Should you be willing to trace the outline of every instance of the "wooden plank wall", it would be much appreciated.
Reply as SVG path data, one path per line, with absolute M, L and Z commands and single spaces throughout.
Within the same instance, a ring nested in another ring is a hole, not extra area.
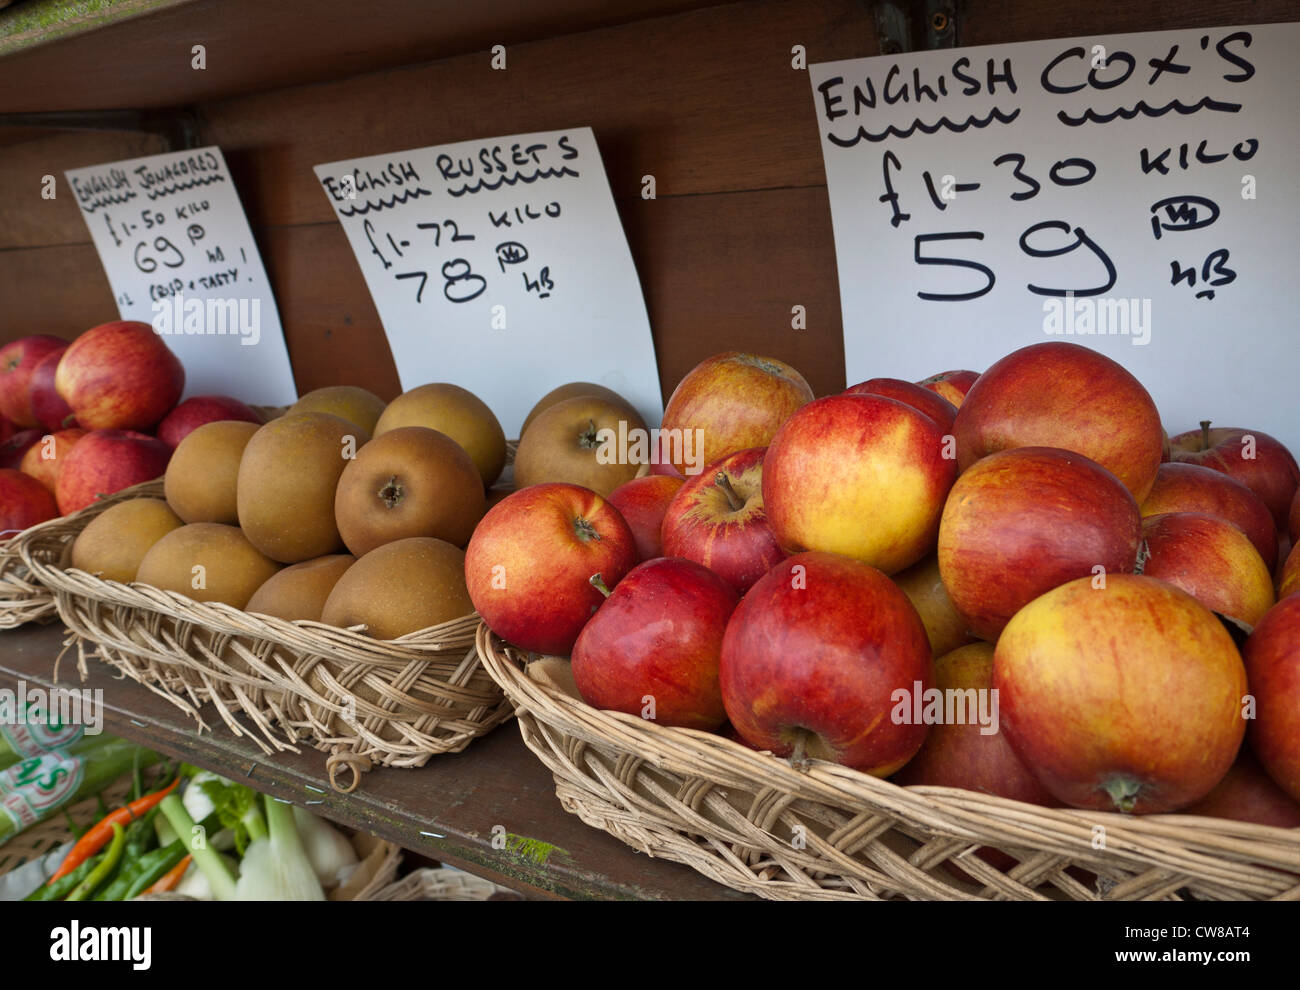
M 791 46 L 804 45 L 810 62 L 879 53 L 868 4 L 861 0 L 772 0 L 730 4 L 510 47 L 506 72 L 492 71 L 484 52 L 200 106 L 203 143 L 221 144 L 231 165 L 278 297 L 299 391 L 336 383 L 359 383 L 387 398 L 399 392 L 398 377 L 359 269 L 310 168 L 316 163 L 437 143 L 589 124 L 594 128 L 646 294 L 665 397 L 695 362 L 722 349 L 746 349 L 777 356 L 800 367 L 820 395 L 844 387 L 840 311 L 828 201 L 808 78 L 791 67 Z M 131 134 L 61 134 L 0 149 L 0 341 L 36 331 L 73 335 L 116 312 L 81 217 L 62 183 L 62 169 L 163 150 L 157 138 Z M 971 45 L 1102 33 L 1287 20 L 1296 16 L 1293 0 L 1164 0 L 1117 3 L 969 0 L 962 22 L 962 42 Z M 55 202 L 39 199 L 40 177 L 58 174 L 62 192 Z M 807 330 L 790 329 L 791 306 L 807 308 Z M 657 199 L 641 199 L 641 179 L 656 177 Z M 936 354 L 934 371 L 946 370 L 945 356 Z

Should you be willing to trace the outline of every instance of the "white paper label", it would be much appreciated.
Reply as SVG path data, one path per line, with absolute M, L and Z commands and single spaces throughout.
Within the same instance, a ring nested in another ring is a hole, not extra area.
M 1171 434 L 1195 429 L 1200 420 L 1267 431 L 1300 452 L 1296 391 L 1295 238 L 1300 211 L 1300 138 L 1295 101 L 1300 85 L 1300 24 L 1122 34 L 819 63 L 809 70 L 831 201 L 849 384 L 876 376 L 916 378 L 959 367 L 980 371 L 1011 350 L 1045 340 L 1068 340 L 1102 351 L 1129 368 L 1150 389 Z
M 596 381 L 625 396 L 653 426 L 662 417 L 662 405 L 655 354 L 640 285 L 591 128 L 577 128 L 445 145 L 318 165 L 314 168 L 353 248 L 385 328 L 404 390 L 431 382 L 452 382 L 472 391 L 490 405 L 509 434 L 514 437 L 533 404 L 554 387 L 573 381 Z
M 237 192 L 220 148 L 206 147 L 69 170 L 65 174 L 83 214 L 117 302 L 121 319 L 148 322 L 163 336 L 186 370 L 186 395 L 219 394 L 262 405 L 291 404 L 297 395 L 275 300 Z

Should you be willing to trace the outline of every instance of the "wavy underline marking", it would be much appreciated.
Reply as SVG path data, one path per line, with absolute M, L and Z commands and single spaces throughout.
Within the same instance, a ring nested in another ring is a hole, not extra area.
M 531 177 L 519 172 L 513 176 L 503 175 L 495 182 L 480 180 L 472 186 L 468 184 L 458 190 L 452 189 L 447 190 L 452 197 L 459 197 L 468 193 L 475 193 L 485 189 L 490 191 L 500 188 L 502 184 L 513 185 L 521 181 L 527 185 L 544 178 L 561 177 L 566 176 L 579 177 L 579 173 L 567 167 L 557 169 L 536 170 Z
M 221 175 L 215 175 L 193 179 L 187 182 L 178 183 L 169 187 L 164 187 L 158 190 L 146 190 L 149 199 L 154 200 L 173 193 L 213 183 L 226 181 L 225 176 Z
M 906 130 L 901 130 L 891 125 L 878 134 L 873 134 L 860 126 L 855 136 L 851 138 L 843 138 L 828 133 L 828 140 L 840 147 L 852 147 L 864 139 L 871 142 L 880 142 L 891 136 L 902 138 L 910 137 L 917 129 L 927 134 L 933 134 L 944 128 L 960 134 L 972 126 L 979 129 L 989 126 L 995 119 L 1002 124 L 1010 124 L 1020 115 L 1019 107 L 1008 114 L 994 108 L 987 116 L 980 118 L 970 115 L 964 123 L 955 123 L 943 115 L 935 124 L 927 124 L 917 119 Z
M 339 211 L 340 215 L 346 217 L 366 214 L 373 211 L 377 212 L 386 208 L 391 208 L 402 203 L 417 199 L 421 196 L 431 196 L 432 192 L 420 186 L 385 199 L 382 198 L 376 202 L 367 201 L 362 207 L 341 207 Z
M 1118 117 L 1128 120 L 1134 119 L 1140 114 L 1154 118 L 1160 117 L 1172 110 L 1182 115 L 1189 115 L 1205 109 L 1221 112 L 1235 113 L 1242 109 L 1242 105 L 1217 101 L 1209 97 L 1205 97 L 1196 104 L 1187 105 L 1176 99 L 1160 108 L 1152 108 L 1144 101 L 1139 101 L 1132 109 L 1118 108 L 1111 113 L 1101 114 L 1090 108 L 1077 117 L 1072 117 L 1064 111 L 1058 112 L 1058 118 L 1064 123 L 1070 126 L 1080 126 L 1089 121 L 1100 123 L 1107 123 Z
M 119 195 L 110 193 L 95 197 L 90 205 L 82 204 L 83 212 L 92 213 L 100 207 L 111 205 L 125 205 L 130 199 L 137 198 L 137 194 L 133 190 L 129 190 L 123 194 Z

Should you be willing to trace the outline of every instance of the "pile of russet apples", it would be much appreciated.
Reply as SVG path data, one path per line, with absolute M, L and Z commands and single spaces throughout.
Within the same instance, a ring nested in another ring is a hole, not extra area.
M 514 492 L 489 509 L 466 548 L 466 575 L 472 603 L 496 635 L 534 656 L 539 674 L 598 708 L 725 736 L 778 757 L 832 761 L 902 783 L 962 787 L 1038 804 L 1135 813 L 1180 811 L 1300 827 L 1300 550 L 1300 469 L 1283 444 L 1259 430 L 1201 428 L 1169 438 L 1148 391 L 1118 363 L 1083 346 L 1053 341 L 1016 350 L 982 373 L 950 371 L 919 383 L 880 378 L 816 400 L 802 375 L 780 360 L 728 352 L 702 362 L 681 381 L 668 403 L 649 465 L 612 461 L 599 439 L 644 423 L 617 397 L 578 384 L 524 429 Z

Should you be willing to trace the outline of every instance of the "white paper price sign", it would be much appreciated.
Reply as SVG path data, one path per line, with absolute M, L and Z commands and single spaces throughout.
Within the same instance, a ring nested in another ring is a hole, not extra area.
M 163 335 L 186 369 L 186 394 L 224 394 L 255 404 L 274 405 L 293 402 L 297 395 L 273 293 L 222 152 L 218 147 L 204 147 L 71 170 L 65 174 L 88 227 L 115 296 L 121 319 L 147 322 Z
M 1009 351 L 1038 341 L 1066 339 L 1102 351 L 1128 367 L 1149 387 L 1171 432 L 1194 429 L 1199 420 L 1266 430 L 1300 451 L 1300 422 L 1294 380 L 1297 359 L 1295 234 L 1300 216 L 1300 136 L 1294 98 L 1300 87 L 1300 24 L 1284 24 L 1090 37 L 814 64 L 809 71 L 831 200 L 849 383 L 879 375 L 914 378 L 953 368 L 981 369 Z
M 508 433 L 515 435 L 534 402 L 557 385 L 582 380 L 605 384 L 632 402 L 649 422 L 657 423 L 662 413 L 657 367 L 641 288 L 591 128 L 578 128 L 446 145 L 318 165 L 315 170 L 353 248 L 385 328 L 404 390 L 433 381 L 451 381 L 476 393 L 494 409 Z

